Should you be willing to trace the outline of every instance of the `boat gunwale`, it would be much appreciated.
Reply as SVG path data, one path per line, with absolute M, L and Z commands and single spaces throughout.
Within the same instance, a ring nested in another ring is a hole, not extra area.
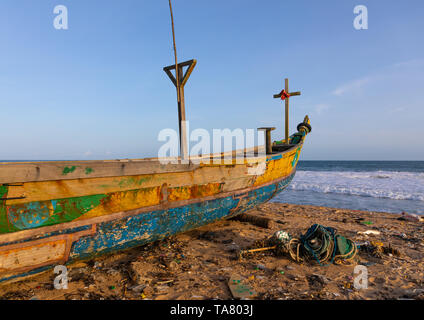
M 297 144 L 293 144 L 286 150 L 266 155 L 266 157 L 256 156 L 245 156 L 253 152 L 257 152 L 262 150 L 263 146 L 201 156 L 192 156 L 187 163 L 182 162 L 180 158 L 161 158 L 127 159 L 116 160 L 60 161 L 20 162 L 0 162 L 0 185 L 4 184 L 34 182 L 83 179 L 110 177 L 142 175 L 165 173 L 190 172 L 202 166 L 222 166 L 245 165 L 251 163 L 257 163 L 263 161 L 268 161 L 274 158 L 291 152 L 295 149 L 303 145 L 303 139 Z M 233 159 L 237 159 L 237 155 L 243 153 L 243 163 L 238 163 L 233 161 L 226 163 L 225 158 L 232 154 Z M 60 173 L 62 168 L 70 166 L 76 171 L 66 174 Z M 165 165 L 160 161 L 167 160 L 172 162 Z M 83 169 L 89 169 L 93 171 L 89 174 Z M 220 157 L 222 163 L 214 163 Z M 209 164 L 204 164 L 205 160 L 209 160 Z M 171 163 L 176 161 L 181 163 Z

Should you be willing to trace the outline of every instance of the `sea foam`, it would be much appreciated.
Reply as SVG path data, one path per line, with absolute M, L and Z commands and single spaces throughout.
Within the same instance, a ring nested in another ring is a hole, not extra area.
M 396 200 L 407 200 L 424 201 L 424 173 L 420 172 L 404 172 L 382 171 L 363 172 L 345 171 L 303 171 L 299 170 L 288 189 L 294 190 L 309 191 L 321 193 L 330 193 L 378 198 L 386 198 Z

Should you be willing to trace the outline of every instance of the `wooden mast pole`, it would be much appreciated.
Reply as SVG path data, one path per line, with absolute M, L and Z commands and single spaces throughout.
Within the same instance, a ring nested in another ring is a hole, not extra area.
M 289 98 L 286 98 L 285 101 L 285 138 L 286 144 L 289 144 Z M 285 90 L 288 94 L 289 90 L 289 80 L 287 77 L 285 80 Z
M 178 65 L 177 52 L 176 45 L 174 24 L 173 13 L 172 7 L 171 0 L 169 0 L 169 4 L 171 17 L 172 30 L 173 38 L 173 42 L 175 61 L 175 72 L 176 84 L 178 107 L 179 124 L 180 146 L 180 155 L 183 161 L 188 158 L 188 154 L 186 124 L 185 107 L 183 87 L 180 80 L 182 76 L 182 70 Z

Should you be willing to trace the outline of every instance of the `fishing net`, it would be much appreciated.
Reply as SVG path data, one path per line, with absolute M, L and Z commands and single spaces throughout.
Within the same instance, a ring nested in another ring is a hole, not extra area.
M 353 241 L 337 234 L 337 232 L 334 228 L 322 226 L 323 225 L 315 224 L 307 230 L 307 232 L 298 239 L 296 238 L 291 239 L 288 245 L 288 251 L 293 260 L 298 262 L 309 261 L 316 261 L 319 265 L 335 263 L 338 264 L 343 264 L 352 263 L 355 259 L 357 255 L 357 247 Z

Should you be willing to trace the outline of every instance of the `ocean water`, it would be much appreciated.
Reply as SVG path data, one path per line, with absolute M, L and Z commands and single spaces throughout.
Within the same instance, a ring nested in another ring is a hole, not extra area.
M 397 213 L 406 212 L 424 215 L 424 161 L 300 161 L 295 177 L 287 189 L 275 197 L 272 201 L 285 203 L 314 205 L 339 208 Z

